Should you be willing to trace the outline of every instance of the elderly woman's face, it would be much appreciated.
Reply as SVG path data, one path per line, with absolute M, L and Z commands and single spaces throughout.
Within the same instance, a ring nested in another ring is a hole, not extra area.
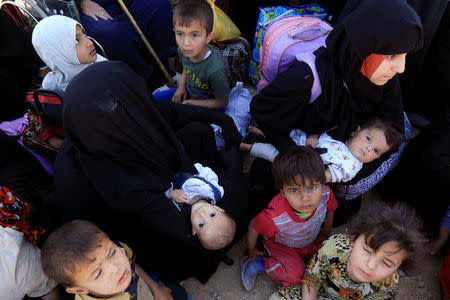
M 404 54 L 387 55 L 383 61 L 378 67 L 372 75 L 370 79 L 371 82 L 376 85 L 381 86 L 385 84 L 393 77 L 398 73 L 403 73 L 405 69 L 405 63 L 406 53 L 402 53 Z

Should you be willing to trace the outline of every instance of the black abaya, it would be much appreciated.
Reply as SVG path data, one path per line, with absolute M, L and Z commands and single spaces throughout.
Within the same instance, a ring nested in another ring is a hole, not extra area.
M 115 239 L 128 243 L 136 252 L 139 261 L 146 269 L 154 271 L 167 280 L 181 280 L 191 276 L 198 276 L 206 280 L 217 267 L 219 256 L 214 252 L 203 250 L 198 241 L 191 236 L 191 227 L 188 218 L 178 211 L 164 193 L 177 173 L 195 171 L 191 159 L 175 134 L 195 120 L 207 124 L 214 123 L 222 126 L 227 148 L 237 147 L 241 139 L 232 119 L 219 112 L 190 106 L 152 100 L 146 89 L 144 81 L 123 63 L 108 61 L 92 65 L 76 76 L 67 87 L 64 105 L 64 127 L 67 137 L 55 160 L 54 201 L 49 204 L 49 210 L 59 216 L 55 226 L 75 218 L 87 219 L 96 223 Z M 246 194 L 238 193 L 238 197 L 227 197 L 235 190 L 241 191 L 241 182 L 228 184 L 224 180 L 222 184 L 227 191 L 220 205 L 234 207 L 235 211 L 229 211 L 230 215 L 240 217 L 239 208 L 245 208 Z M 92 78 L 102 78 L 101 82 L 93 82 Z M 236 218 L 238 224 L 244 221 Z

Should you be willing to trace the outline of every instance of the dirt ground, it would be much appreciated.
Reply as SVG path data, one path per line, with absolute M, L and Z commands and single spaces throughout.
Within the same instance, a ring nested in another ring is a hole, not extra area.
M 234 261 L 233 266 L 228 266 L 223 263 L 220 264 L 216 272 L 207 283 L 203 285 L 195 279 L 191 278 L 182 283 L 191 296 L 193 300 L 202 300 L 206 299 L 219 300 L 233 300 L 237 299 L 256 300 L 266 300 L 276 290 L 277 284 L 265 273 L 259 274 L 255 284 L 255 288 L 249 292 L 245 290 L 241 282 L 240 273 L 239 257 L 243 255 L 246 246 L 244 238 L 242 239 L 227 253 Z M 429 255 L 425 256 L 417 275 L 413 277 L 409 277 L 401 273 L 400 285 L 400 289 L 396 299 L 403 300 L 436 300 L 441 299 L 439 281 L 439 272 L 443 259 L 443 255 L 439 254 L 434 256 Z M 332 234 L 344 232 L 345 225 L 332 229 Z M 370 192 L 363 196 L 363 201 L 377 196 L 374 192 Z
M 265 273 L 259 274 L 255 284 L 255 288 L 249 292 L 245 290 L 241 282 L 239 259 L 244 253 L 246 248 L 244 237 L 227 253 L 234 261 L 233 266 L 228 266 L 223 263 L 220 264 L 216 272 L 206 284 L 202 285 L 200 282 L 193 278 L 184 281 L 183 285 L 191 296 L 193 300 L 233 300 L 237 299 L 256 300 L 264 300 L 269 298 L 272 293 L 276 290 L 277 284 Z M 400 286 L 396 299 L 403 300 L 436 300 L 441 299 L 441 294 L 439 280 L 439 273 L 443 258 L 443 254 L 438 254 L 433 256 L 429 255 L 425 256 L 416 276 L 409 277 L 401 273 Z M 378 197 L 377 193 L 372 191 L 365 194 L 362 199 L 363 202 L 374 197 Z M 248 171 L 251 164 L 251 159 L 244 159 L 244 172 Z M 345 225 L 332 229 L 332 234 L 337 233 L 342 233 L 345 229 Z M 256 92 L 255 88 L 250 84 L 244 84 L 253 96 Z M 415 129 L 414 135 L 418 133 Z

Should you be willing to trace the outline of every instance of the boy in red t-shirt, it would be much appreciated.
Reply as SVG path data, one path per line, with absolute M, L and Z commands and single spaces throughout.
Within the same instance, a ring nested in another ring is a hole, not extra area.
M 272 171 L 276 188 L 280 188 L 280 194 L 274 197 L 267 208 L 262 211 L 251 221 L 246 238 L 247 243 L 248 255 L 241 259 L 241 275 L 244 286 L 248 291 L 252 289 L 258 273 L 265 272 L 280 285 L 285 286 L 298 285 L 303 277 L 305 270 L 304 260 L 311 257 L 320 249 L 322 242 L 328 238 L 333 222 L 334 211 L 338 205 L 331 189 L 325 183 L 325 173 L 323 161 L 318 153 L 310 147 L 297 146 L 290 149 L 276 157 L 273 164 Z M 264 257 L 264 253 L 256 248 L 256 243 L 259 235 L 263 236 L 263 243 L 269 255 Z

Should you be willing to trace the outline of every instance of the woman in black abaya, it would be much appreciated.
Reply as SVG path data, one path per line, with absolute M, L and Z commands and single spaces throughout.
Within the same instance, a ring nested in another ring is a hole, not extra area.
M 325 131 L 334 138 L 342 141 L 346 140 L 357 127 L 371 116 L 375 115 L 389 121 L 401 132 L 405 132 L 405 123 L 401 89 L 397 73 L 404 71 L 404 54 L 416 51 L 422 47 L 423 39 L 422 25 L 419 17 L 412 7 L 402 0 L 366 0 L 346 11 L 346 15 L 342 17 L 326 39 L 326 47 L 322 47 L 314 52 L 315 64 L 322 91 L 320 95 L 309 105 L 314 77 L 310 67 L 305 62 L 295 61 L 286 71 L 279 73 L 273 81 L 251 100 L 251 112 L 258 126 L 265 134 L 269 142 L 281 151 L 294 144 L 289 136 L 290 130 L 298 128 L 309 134 L 320 134 Z M 333 189 L 339 199 L 350 200 L 357 197 L 380 181 L 395 163 L 396 158 L 392 156 L 365 165 L 353 180 L 344 184 L 336 184 Z M 373 58 L 385 56 L 383 61 L 378 62 L 378 68 L 386 59 L 394 60 L 400 57 L 403 61 L 402 65 L 385 75 L 392 76 L 383 84 L 373 82 L 370 76 L 364 73 L 362 67 L 373 64 Z M 263 169 L 270 169 L 265 162 L 255 160 L 253 178 L 260 176 Z M 260 180 L 256 178 L 252 188 L 259 185 Z M 384 164 L 389 159 L 390 163 Z
M 245 226 L 246 194 L 244 182 L 240 178 L 240 168 L 233 168 L 234 176 L 221 176 L 221 171 L 227 172 L 227 164 L 222 162 L 216 149 L 213 135 L 207 124 L 214 123 L 222 126 L 227 147 L 233 153 L 241 138 L 231 118 L 221 113 L 205 109 L 153 100 L 147 91 L 144 80 L 138 76 L 124 63 L 110 61 L 93 65 L 76 76 L 67 87 L 63 110 L 64 128 L 67 138 L 56 156 L 53 201 L 47 205 L 52 219 L 52 227 L 76 218 L 91 220 L 100 226 L 115 239 L 128 243 L 136 252 L 139 263 L 150 272 L 154 272 L 167 280 L 181 280 L 194 275 L 204 282 L 214 272 L 221 257 L 215 252 L 203 250 L 198 241 L 192 237 L 189 219 L 180 213 L 165 195 L 175 175 L 180 172 L 196 172 L 192 161 L 185 149 L 206 154 L 206 164 L 216 170 L 225 190 L 224 198 L 218 203 L 235 219 L 237 224 Z M 192 127 L 210 135 L 212 140 L 192 134 Z M 180 135 L 180 140 L 176 135 L 177 131 Z

